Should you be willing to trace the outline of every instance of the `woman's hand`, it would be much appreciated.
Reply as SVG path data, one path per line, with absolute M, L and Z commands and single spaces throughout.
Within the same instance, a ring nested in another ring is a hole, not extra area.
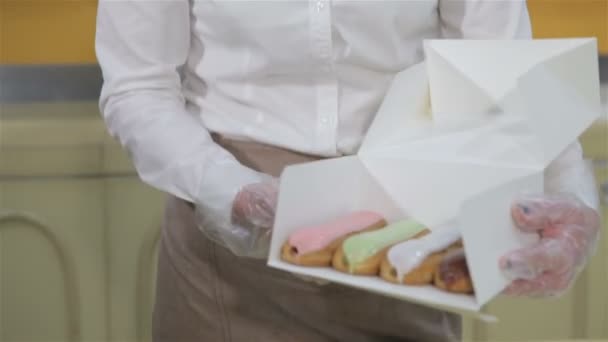
M 267 258 L 277 202 L 279 182 L 274 177 L 247 169 L 238 165 L 224 164 L 223 168 L 219 168 L 214 178 L 218 183 L 205 187 L 210 190 L 201 193 L 202 200 L 196 206 L 196 211 L 199 229 L 209 238 L 219 244 L 224 246 L 237 256 L 255 258 Z M 244 179 L 250 182 L 240 182 Z M 239 179 L 238 183 L 233 179 Z
M 540 236 L 540 241 L 535 245 L 508 253 L 500 261 L 500 267 L 514 281 L 505 291 L 506 295 L 537 297 L 558 296 L 567 291 L 574 282 L 579 272 L 585 265 L 588 259 L 593 253 L 598 239 L 601 222 L 597 211 L 589 207 L 576 198 L 565 195 L 553 195 L 522 198 L 514 203 L 511 213 L 515 223 L 522 230 L 526 232 L 537 232 Z
M 278 180 L 270 177 L 265 181 L 247 185 L 237 193 L 232 206 L 232 218 L 233 222 L 251 229 L 263 229 L 269 231 L 273 225 L 278 195 Z

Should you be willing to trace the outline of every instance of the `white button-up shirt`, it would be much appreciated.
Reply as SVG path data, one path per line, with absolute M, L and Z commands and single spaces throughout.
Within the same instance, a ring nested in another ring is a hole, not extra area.
M 333 156 L 355 153 L 393 77 L 397 72 L 423 59 L 422 40 L 428 38 L 484 38 L 497 39 L 530 38 L 531 32 L 525 0 L 480 0 L 320 1 L 155 1 L 101 0 L 98 5 L 97 52 L 105 80 L 101 100 L 101 109 L 110 131 L 128 150 L 141 177 L 151 185 L 188 200 L 196 201 L 202 185 L 224 180 L 207 178 L 214 174 L 208 170 L 213 164 L 234 162 L 233 157 L 211 141 L 209 132 L 216 132 L 228 137 L 265 143 L 319 156 Z M 232 182 L 246 184 L 246 177 Z

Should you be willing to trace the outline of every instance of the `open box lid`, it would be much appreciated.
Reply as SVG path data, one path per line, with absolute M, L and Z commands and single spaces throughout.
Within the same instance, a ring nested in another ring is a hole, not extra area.
M 482 41 L 438 40 L 425 42 L 426 61 L 402 72 L 396 76 L 358 154 L 369 172 L 397 205 L 410 215 L 430 227 L 456 221 L 461 230 L 476 291 L 477 301 L 482 305 L 501 291 L 508 283 L 497 267 L 500 256 L 535 239 L 525 237 L 514 229 L 508 214 L 513 198 L 527 192 L 543 192 L 543 169 L 571 144 L 599 117 L 600 107 L 597 53 L 595 39 L 565 39 L 560 40 L 510 41 Z
M 512 128 L 526 129 L 526 132 L 510 132 L 498 126 L 509 140 L 528 145 L 520 159 L 530 153 L 542 168 L 563 151 L 563 144 L 556 144 L 556 140 L 565 140 L 569 145 L 601 112 L 597 51 L 595 38 L 581 39 L 511 40 L 433 40 L 425 41 L 426 61 L 405 70 L 397 74 L 361 146 L 359 154 L 364 154 L 372 150 L 377 153 L 385 148 L 408 145 L 410 151 L 418 151 L 417 146 L 411 144 L 412 140 L 424 139 L 426 144 L 432 139 L 474 128 L 493 128 L 483 123 L 521 124 Z M 559 138 L 565 125 L 571 127 L 571 135 Z M 443 157 L 452 155 L 452 151 L 443 146 Z M 496 119 L 502 113 L 507 118 L 510 122 Z M 499 162 L 504 160 L 504 154 L 493 159 Z M 492 156 L 483 155 L 482 161 Z M 437 141 L 441 146 L 444 141 Z
M 503 290 L 509 281 L 500 273 L 498 259 L 507 252 L 536 241 L 537 235 L 520 233 L 511 223 L 510 206 L 515 197 L 527 192 L 538 193 L 543 191 L 543 173 L 546 166 L 571 144 L 600 114 L 598 65 L 595 42 L 592 38 L 530 41 L 427 41 L 425 45 L 427 60 L 396 75 L 357 155 L 291 166 L 283 172 L 268 265 L 292 272 L 313 276 L 435 306 L 455 308 L 466 311 L 476 311 Z M 353 279 L 330 270 L 294 266 L 280 261 L 280 248 L 292 230 L 303 225 L 318 223 L 349 212 L 363 209 L 377 211 L 385 216 L 389 222 L 407 217 L 420 221 L 432 230 L 450 223 L 456 224 L 462 233 L 466 254 L 475 289 L 474 300 L 427 289 L 395 285 L 364 277 Z

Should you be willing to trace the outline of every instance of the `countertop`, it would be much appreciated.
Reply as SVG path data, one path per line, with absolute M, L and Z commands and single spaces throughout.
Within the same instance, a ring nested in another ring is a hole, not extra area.
M 33 176 L 46 177 L 58 176 L 81 177 L 135 176 L 133 166 L 122 147 L 108 134 L 95 102 L 71 102 L 67 103 L 0 104 L 1 113 L 0 120 L 0 174 L 3 178 L 12 177 L 29 177 Z

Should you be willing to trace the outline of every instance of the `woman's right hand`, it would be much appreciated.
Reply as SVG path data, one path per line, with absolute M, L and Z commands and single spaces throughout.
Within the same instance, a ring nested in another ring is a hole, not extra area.
M 234 200 L 232 210 L 232 221 L 239 225 L 253 229 L 260 228 L 270 230 L 273 224 L 274 220 L 278 194 L 278 180 L 269 176 L 267 180 L 257 183 L 250 184 L 244 187 L 237 194 Z
M 238 256 L 256 258 L 266 258 L 268 254 L 278 195 L 278 179 L 261 173 L 261 181 L 244 186 L 236 192 L 229 211 L 223 215 L 205 206 L 197 205 L 197 213 L 199 228 L 212 240 L 228 248 L 233 253 Z

